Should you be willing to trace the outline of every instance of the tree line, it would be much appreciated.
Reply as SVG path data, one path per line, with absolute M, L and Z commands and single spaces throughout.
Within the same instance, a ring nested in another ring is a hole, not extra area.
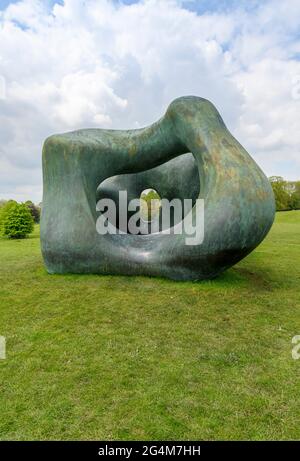
M 279 176 L 273 176 L 269 178 L 274 194 L 276 206 L 276 211 L 300 210 L 300 181 L 286 181 L 283 177 Z

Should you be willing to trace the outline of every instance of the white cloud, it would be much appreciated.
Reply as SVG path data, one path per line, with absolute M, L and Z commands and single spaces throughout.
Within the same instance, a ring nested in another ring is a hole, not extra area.
M 290 0 L 288 8 L 279 0 L 260 2 L 251 11 L 240 6 L 227 11 L 206 12 L 200 15 L 184 8 L 186 2 L 171 0 L 145 0 L 129 6 L 113 0 L 66 0 L 63 5 L 56 4 L 51 10 L 46 2 L 35 0 L 24 0 L 7 7 L 0 15 L 0 67 L 1 83 L 5 90 L 5 98 L 0 98 L 0 196 L 41 200 L 41 150 L 43 139 L 53 133 L 85 127 L 134 128 L 150 123 L 160 117 L 172 99 L 180 95 L 193 94 L 208 98 L 217 106 L 229 128 L 263 168 L 267 175 L 282 174 L 291 179 L 300 178 L 300 139 L 299 130 L 300 98 L 295 97 L 300 69 L 299 55 L 300 42 L 297 36 L 300 0 Z

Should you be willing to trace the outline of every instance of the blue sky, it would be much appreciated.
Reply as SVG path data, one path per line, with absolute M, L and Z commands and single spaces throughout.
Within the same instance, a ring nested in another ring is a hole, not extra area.
M 181 95 L 192 94 L 208 98 L 216 105 L 228 127 L 268 175 L 281 175 L 291 180 L 300 179 L 300 26 L 300 0 L 271 0 L 259 1 L 213 0 L 209 1 L 177 0 L 72 0 L 58 1 L 25 0 L 11 2 L 0 0 L 0 198 L 32 199 L 38 203 L 42 198 L 41 152 L 43 140 L 52 133 L 87 127 L 120 128 L 138 128 L 154 121 L 161 116 L 172 99 Z
M 199 14 L 203 14 L 204 12 L 227 11 L 237 8 L 241 8 L 249 10 L 253 10 L 260 4 L 265 3 L 264 0 L 256 1 L 258 0 L 193 0 L 182 0 L 181 5 L 185 8 L 189 10 L 197 12 Z M 21 0 L 0 0 L 0 9 L 2 10 L 6 8 L 9 4 L 17 3 Z M 140 0 L 112 0 L 116 3 L 121 3 L 125 5 L 130 5 L 135 4 L 140 2 Z M 63 4 L 63 0 L 43 0 L 43 4 L 48 4 L 50 8 L 56 3 Z
M 3 10 L 9 6 L 10 4 L 14 4 L 19 2 L 21 0 L 0 0 L 0 10 Z M 49 5 L 49 7 L 51 7 L 56 3 L 58 3 L 63 4 L 63 0 L 43 0 L 43 3 Z

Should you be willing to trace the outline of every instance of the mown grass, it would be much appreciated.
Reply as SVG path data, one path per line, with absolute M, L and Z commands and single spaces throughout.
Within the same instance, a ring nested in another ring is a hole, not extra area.
M 46 274 L 40 254 L 38 228 L 29 239 L 18 241 L 0 239 L 0 335 L 7 337 L 7 359 L 0 361 L 0 439 L 59 439 L 152 439 L 156 440 L 201 439 L 299 439 L 300 395 L 300 360 L 293 360 L 291 338 L 300 332 L 300 212 L 279 213 L 271 232 L 263 244 L 243 261 L 213 282 L 181 283 L 156 278 L 81 275 L 55 276 Z

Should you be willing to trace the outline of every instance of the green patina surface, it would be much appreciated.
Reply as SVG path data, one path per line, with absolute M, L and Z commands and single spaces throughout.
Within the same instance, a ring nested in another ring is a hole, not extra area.
M 190 96 L 177 99 L 171 103 L 165 115 L 157 122 L 147 128 L 126 131 L 93 129 L 83 130 L 52 136 L 45 141 L 43 152 L 44 193 L 41 226 L 41 239 L 43 256 L 48 272 L 55 273 L 144 274 L 184 280 L 208 279 L 214 277 L 246 256 L 264 239 L 274 220 L 275 207 L 273 193 L 267 178 L 255 162 L 228 130 L 216 108 L 208 101 L 199 97 Z M 161 197 L 202 198 L 205 204 L 204 242 L 198 245 L 186 245 L 186 235 L 167 235 L 161 232 L 148 235 L 99 235 L 96 230 L 96 198 L 101 192 L 99 185 L 104 183 L 102 194 L 112 197 L 125 185 L 130 197 L 135 194 L 137 199 L 144 189 L 153 187 Z

